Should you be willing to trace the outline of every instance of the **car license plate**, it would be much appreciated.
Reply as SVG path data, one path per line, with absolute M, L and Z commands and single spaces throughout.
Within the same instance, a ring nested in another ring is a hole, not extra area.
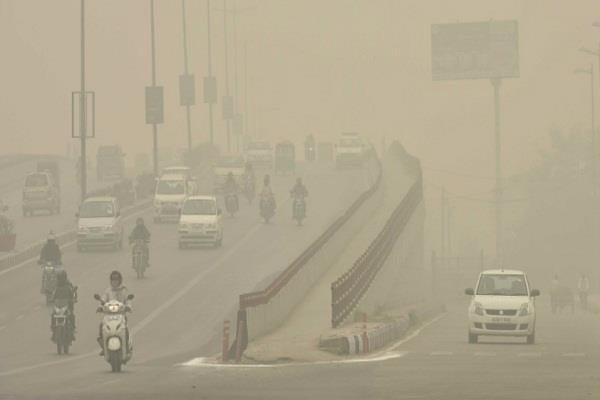
M 500 322 L 504 323 L 511 322 L 511 318 L 503 317 L 493 317 L 492 320 L 492 322 Z

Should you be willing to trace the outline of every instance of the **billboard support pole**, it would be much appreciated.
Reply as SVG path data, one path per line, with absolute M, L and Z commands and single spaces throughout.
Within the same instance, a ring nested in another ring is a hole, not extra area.
M 156 85 L 156 75 L 155 34 L 155 28 L 154 5 L 154 0 L 150 0 L 150 11 L 151 39 L 151 48 L 152 86 L 155 87 Z M 158 137 L 157 124 L 155 121 L 152 125 L 153 127 L 153 168 L 154 176 L 157 177 L 159 168 L 158 151 Z
M 80 116 L 79 120 L 80 124 L 80 143 L 81 149 L 80 154 L 81 195 L 81 202 L 85 200 L 87 193 L 87 171 L 86 144 L 87 134 L 86 130 L 87 126 L 86 111 L 87 111 L 86 96 L 85 62 L 85 0 L 81 0 L 81 88 L 80 103 L 79 108 Z
M 502 224 L 503 220 L 502 216 L 503 198 L 502 175 L 501 162 L 501 145 L 500 122 L 500 87 L 502 82 L 500 78 L 492 78 L 491 82 L 494 89 L 494 103 L 495 125 L 495 150 L 496 172 L 495 205 L 495 219 L 496 225 L 495 229 L 496 241 L 496 255 L 498 266 L 503 266 L 502 235 Z

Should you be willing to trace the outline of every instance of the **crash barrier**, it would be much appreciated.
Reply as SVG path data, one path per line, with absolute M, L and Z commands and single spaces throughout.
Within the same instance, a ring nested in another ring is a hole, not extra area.
M 331 317 L 332 327 L 336 328 L 351 314 L 365 294 L 379 271 L 386 261 L 399 237 L 404 231 L 411 218 L 423 200 L 422 178 L 418 161 L 393 145 L 390 151 L 401 159 L 410 172 L 416 174 L 417 178 L 399 204 L 394 210 L 383 228 L 360 257 L 354 263 L 351 268 L 331 284 L 332 299 L 331 304 Z
M 363 192 L 345 212 L 339 217 L 303 252 L 263 290 L 240 295 L 237 321 L 236 338 L 230 353 L 230 359 L 236 352 L 240 354 L 245 350 L 249 341 L 278 327 L 285 319 L 296 305 L 300 303 L 306 294 L 315 284 L 344 248 L 347 237 L 358 231 L 375 208 L 374 202 L 381 198 L 380 184 L 382 171 L 380 162 L 375 155 L 369 160 L 369 169 L 375 169 L 376 175 L 370 188 Z M 346 233 L 338 240 L 339 233 Z M 328 251 L 322 251 L 325 245 Z

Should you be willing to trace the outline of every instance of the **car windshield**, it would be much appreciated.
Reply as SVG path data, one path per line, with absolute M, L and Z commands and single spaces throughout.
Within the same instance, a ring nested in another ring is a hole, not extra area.
M 340 146 L 343 147 L 359 147 L 361 146 L 361 142 L 359 139 L 351 138 L 344 138 L 340 140 Z
M 111 201 L 91 201 L 89 202 L 84 202 L 81 207 L 79 214 L 80 218 L 90 218 L 109 217 L 113 217 L 115 213 L 114 207 Z
M 528 294 L 525 276 L 520 274 L 509 275 L 507 274 L 485 274 L 480 277 L 476 295 L 518 296 L 527 296 Z
M 42 174 L 34 174 L 27 176 L 25 186 L 32 187 L 39 187 L 46 186 L 47 184 L 47 179 L 46 175 Z
M 216 214 L 216 201 L 209 199 L 193 199 L 185 202 L 182 211 L 182 215 L 212 215 Z
M 157 194 L 168 195 L 176 195 L 185 194 L 185 188 L 184 181 L 180 180 L 160 180 L 157 187 Z

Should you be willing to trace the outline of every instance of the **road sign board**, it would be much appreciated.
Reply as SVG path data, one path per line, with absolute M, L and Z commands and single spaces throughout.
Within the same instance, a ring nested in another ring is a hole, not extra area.
M 434 80 L 481 79 L 486 78 L 514 78 L 519 76 L 518 21 L 488 21 L 486 22 L 435 24 L 431 26 L 432 76 Z
M 194 75 L 184 74 L 185 75 L 180 75 L 179 80 L 180 101 L 180 105 L 185 106 L 191 106 L 195 105 L 195 79 Z
M 204 77 L 203 87 L 204 103 L 208 103 L 215 104 L 217 101 L 218 94 L 217 89 L 217 81 L 215 77 L 209 76 L 211 77 Z
M 148 124 L 161 124 L 164 122 L 163 91 L 163 86 L 151 86 L 145 88 L 146 122 Z

